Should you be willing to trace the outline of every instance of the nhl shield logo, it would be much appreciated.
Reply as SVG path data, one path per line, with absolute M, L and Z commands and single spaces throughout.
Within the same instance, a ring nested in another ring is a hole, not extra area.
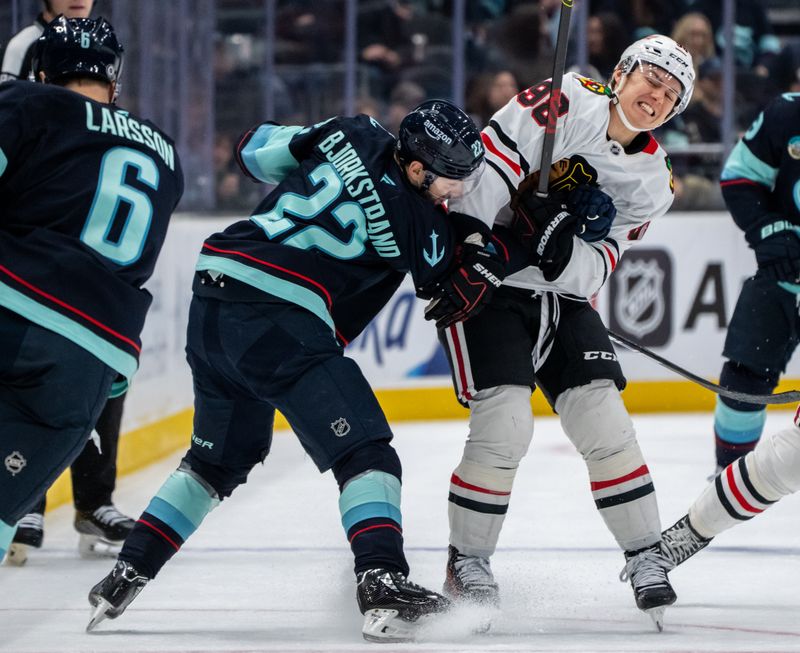
M 665 344 L 669 340 L 671 327 L 670 303 L 671 299 L 670 281 L 671 271 L 671 263 L 666 252 L 659 250 L 641 250 L 623 259 L 613 276 L 611 299 L 612 310 L 611 321 L 613 327 L 631 336 L 642 344 L 658 346 Z
M 27 466 L 27 462 L 20 452 L 15 451 L 5 457 L 5 468 L 14 476 L 23 470 Z
M 344 437 L 350 432 L 351 428 L 349 424 L 345 418 L 341 417 L 336 420 L 330 425 L 333 432 L 336 437 Z

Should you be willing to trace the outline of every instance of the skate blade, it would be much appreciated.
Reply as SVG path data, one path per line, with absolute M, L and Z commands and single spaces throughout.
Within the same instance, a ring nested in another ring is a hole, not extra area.
M 85 629 L 87 633 L 92 631 L 99 623 L 107 618 L 106 611 L 113 606 L 105 599 L 98 597 L 98 602 L 92 613 L 90 620 Z
M 664 615 L 666 606 L 662 606 L 658 607 L 652 608 L 645 610 L 645 611 L 650 617 L 653 621 L 659 633 L 663 631 L 664 621 Z
M 18 543 L 12 543 L 7 551 L 6 564 L 13 566 L 24 566 L 28 559 L 28 555 L 27 551 L 29 547 L 27 545 Z
M 391 642 L 413 642 L 419 626 L 419 620 L 412 623 L 399 618 L 397 609 L 371 609 L 364 613 L 364 623 L 362 627 L 362 634 L 365 640 L 372 642 L 384 643 Z
M 114 542 L 95 535 L 84 534 L 80 534 L 78 547 L 80 557 L 88 559 L 116 558 L 120 552 L 122 547 L 122 542 Z

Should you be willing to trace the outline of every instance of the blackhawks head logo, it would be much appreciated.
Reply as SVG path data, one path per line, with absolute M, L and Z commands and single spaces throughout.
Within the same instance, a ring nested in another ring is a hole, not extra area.
M 595 80 L 584 77 L 578 77 L 578 80 L 584 88 L 593 93 L 600 95 L 611 96 L 611 91 L 608 86 Z

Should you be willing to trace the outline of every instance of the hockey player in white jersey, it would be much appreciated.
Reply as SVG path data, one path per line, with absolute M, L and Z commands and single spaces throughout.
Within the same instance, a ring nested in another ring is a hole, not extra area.
M 635 42 L 625 50 L 608 85 L 570 73 L 563 77 L 549 198 L 541 201 L 534 193 L 544 137 L 550 87 L 549 79 L 520 93 L 494 115 L 482 133 L 488 168 L 472 196 L 452 203 L 452 208 L 512 228 L 531 243 L 531 256 L 539 263 L 510 276 L 481 314 L 438 331 L 450 361 L 457 395 L 470 409 L 469 432 L 462 459 L 451 476 L 449 498 L 450 543 L 445 591 L 456 598 L 497 606 L 500 592 L 489 567 L 509 503 L 514 477 L 534 433 L 530 394 L 538 385 L 560 417 L 564 431 L 586 461 L 593 501 L 626 557 L 624 577 L 630 579 L 638 608 L 648 612 L 661 630 L 664 608 L 676 600 L 659 547 L 661 527 L 653 483 L 620 394 L 626 382 L 602 321 L 587 301 L 599 291 L 626 249 L 642 237 L 650 221 L 664 215 L 674 199 L 670 159 L 649 132 L 682 111 L 690 100 L 694 79 L 691 55 L 668 37 L 654 36 Z M 563 194 L 581 184 L 596 186 L 612 199 L 617 213 L 598 206 L 598 219 L 577 235 L 577 217 L 569 213 L 571 197 Z
M 735 525 L 751 519 L 785 496 L 800 491 L 800 405 L 794 415 L 793 426 L 760 439 L 755 448 L 723 469 L 693 503 L 686 514 L 662 534 L 662 554 L 676 567 L 709 544 L 712 538 Z

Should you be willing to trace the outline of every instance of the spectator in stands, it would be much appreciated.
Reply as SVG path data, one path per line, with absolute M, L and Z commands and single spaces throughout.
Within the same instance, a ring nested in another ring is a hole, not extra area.
M 494 72 L 485 73 L 472 78 L 468 83 L 466 97 L 466 109 L 478 126 L 482 128 L 487 125 L 489 120 L 494 113 L 502 107 L 514 96 L 522 90 L 522 86 L 513 71 L 505 69 Z
M 630 42 L 630 38 L 621 19 L 616 14 L 608 12 L 601 12 L 589 17 L 587 27 L 588 62 L 596 69 L 600 77 L 599 81 L 606 80 L 610 78 L 614 68 L 619 60 L 626 44 Z
M 401 121 L 410 111 L 421 103 L 426 99 L 426 95 L 425 90 L 420 85 L 410 81 L 401 81 L 392 89 L 386 114 L 386 118 L 382 123 L 393 135 L 397 135 Z
M 716 56 L 712 27 L 708 18 L 703 14 L 696 12 L 689 12 L 681 17 L 676 23 L 671 35 L 673 39 L 687 49 L 692 56 L 695 69 L 696 77 L 699 73 L 699 65 L 708 59 Z M 702 91 L 697 86 L 691 102 L 699 101 Z
M 769 77 L 775 87 L 775 93 L 784 92 L 800 92 L 800 42 L 791 42 L 786 44 L 779 54 L 774 59 L 769 67 Z
M 523 85 L 550 77 L 552 73 L 552 44 L 547 30 L 546 21 L 547 16 L 544 7 L 540 8 L 536 3 L 526 3 L 515 7 L 508 13 L 489 27 L 487 37 L 487 62 L 492 70 L 508 69 L 516 71 Z
M 591 12 L 596 15 L 602 12 L 611 12 L 620 17 L 628 34 L 628 39 L 639 39 L 652 34 L 670 34 L 675 22 L 686 10 L 686 0 L 594 0 L 591 4 Z
M 750 70 L 765 78 L 768 74 L 767 67 L 780 50 L 780 41 L 774 33 L 761 0 L 735 0 L 734 53 L 737 66 L 744 70 Z M 723 8 L 721 0 L 688 0 L 691 11 L 705 14 L 711 23 L 718 52 L 722 52 L 725 46 L 722 20 Z

